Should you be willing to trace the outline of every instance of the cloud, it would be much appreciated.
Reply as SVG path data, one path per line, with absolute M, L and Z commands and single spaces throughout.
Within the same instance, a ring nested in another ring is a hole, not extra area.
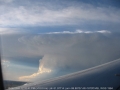
M 6 60 L 2 60 L 2 64 L 1 62 L 3 68 L 5 68 L 9 67 L 10 61 Z
M 102 33 L 112 33 L 110 31 L 104 30 L 100 30 L 102 31 L 97 31 L 95 32 Z
M 113 33 L 114 34 L 109 34 L 107 35 L 102 33 L 109 33 L 109 32 L 104 30 L 98 32 L 87 34 L 83 33 L 75 34 L 52 34 L 45 34 L 29 36 L 24 36 L 18 39 L 19 41 L 25 45 L 24 48 L 26 50 L 29 52 L 29 50 L 35 54 L 39 56 L 39 55 L 43 55 L 44 56 L 41 60 L 40 65 L 39 67 L 41 68 L 43 64 L 44 68 L 42 69 L 44 73 L 44 69 L 45 70 L 46 76 L 46 78 L 49 78 L 49 74 L 46 73 L 46 70 L 52 70 L 51 74 L 54 75 L 53 72 L 56 71 L 60 74 L 64 72 L 68 73 L 86 69 L 91 67 L 99 65 L 113 60 L 120 58 L 119 56 L 120 52 L 119 53 L 120 49 L 119 47 L 120 45 L 120 40 L 119 42 L 120 36 Z M 44 74 L 40 74 L 41 70 L 36 73 L 31 74 L 33 75 L 29 75 L 22 78 L 26 79 L 34 80 L 40 78 Z M 34 79 L 32 78 L 33 76 L 34 78 Z M 23 53 L 25 53 L 24 51 Z
M 35 77 L 42 75 L 40 74 L 49 73 L 53 70 L 46 68 L 44 68 L 44 63 L 43 65 L 42 61 L 40 61 L 40 64 L 38 72 L 28 76 L 23 76 L 19 77 L 19 80 L 22 81 L 30 81 L 32 79 L 37 78 Z
M 38 4 L 29 1 L 30 2 L 26 2 L 25 5 L 20 5 L 16 6 L 16 3 L 13 2 L 12 4 L 8 5 L 4 5 L 4 4 L 0 6 L 1 17 L 0 18 L 0 25 L 1 27 L 18 26 L 50 26 L 59 25 L 57 26 L 66 25 L 77 25 L 89 22 L 91 23 L 102 22 L 107 22 L 107 23 L 111 22 L 116 23 L 120 23 L 120 17 L 119 19 L 120 14 L 120 10 L 114 7 L 108 7 L 110 8 L 104 7 L 96 7 L 89 4 L 82 3 L 79 5 L 69 5 L 66 7 L 61 5 L 61 7 L 59 7 L 58 8 L 57 3 L 54 5 L 50 5 L 53 3 L 47 2 L 48 3 L 38 2 Z M 32 4 L 34 3 L 34 5 Z M 3 9 L 4 7 L 4 11 Z
M 0 2 L 9 3 L 13 2 L 15 0 L 0 0 Z
M 112 33 L 110 31 L 106 30 L 94 31 L 89 31 L 81 30 L 77 30 L 73 32 L 69 31 L 56 32 L 50 32 L 46 34 L 75 34 L 84 33 L 88 34 L 93 33 L 105 33 L 103 34 L 108 33 Z
M 16 28 L 0 28 L 0 34 L 19 34 L 17 33 L 21 34 L 19 33 L 24 33 L 26 32 L 22 30 L 24 29 Z

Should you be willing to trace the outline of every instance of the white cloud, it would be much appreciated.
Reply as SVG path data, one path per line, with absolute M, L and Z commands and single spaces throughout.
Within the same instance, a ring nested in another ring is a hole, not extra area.
M 95 33 L 101 33 L 106 34 L 104 33 L 108 34 L 106 33 L 112 33 L 110 31 L 106 30 L 94 31 L 89 31 L 81 30 L 77 30 L 72 32 L 71 31 L 67 31 L 57 32 L 50 32 L 46 34 L 75 34 L 84 33 L 88 34 Z
M 41 75 L 45 73 L 51 73 L 52 70 L 44 67 L 44 62 L 43 64 L 41 60 L 39 60 L 40 62 L 39 68 L 38 72 L 31 74 L 33 75 L 24 76 L 20 76 L 19 79 L 21 81 L 30 81 L 32 79 L 36 78 L 36 77 Z
M 9 67 L 10 61 L 6 60 L 2 60 L 2 64 L 1 62 L 3 68 Z
M 80 23 L 84 23 L 89 21 L 92 22 L 96 21 L 111 22 L 120 23 L 120 17 L 119 19 L 120 14 L 120 10 L 117 9 L 113 7 L 108 8 L 102 7 L 97 7 L 97 8 L 91 5 L 85 4 L 81 4 L 81 6 L 73 6 L 65 7 L 61 9 L 56 9 L 54 8 L 58 6 L 53 5 L 54 9 L 50 9 L 49 7 L 44 7 L 43 5 L 39 6 L 40 5 L 34 5 L 34 7 L 30 1 L 29 3 L 31 7 L 23 6 L 14 7 L 12 6 L 7 6 L 1 5 L 0 8 L 1 15 L 0 18 L 0 26 L 4 27 L 5 26 L 25 26 L 29 25 L 36 26 L 41 26 L 58 25 L 79 25 Z M 4 11 L 3 9 L 4 7 Z
M 102 33 L 112 33 L 110 31 L 104 30 L 100 30 L 102 31 L 97 31 L 95 32 Z

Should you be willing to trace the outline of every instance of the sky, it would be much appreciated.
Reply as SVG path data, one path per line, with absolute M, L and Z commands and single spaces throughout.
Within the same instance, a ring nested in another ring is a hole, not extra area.
M 43 80 L 52 78 L 66 74 L 82 70 L 102 64 L 116 59 L 120 58 L 120 17 L 120 5 L 119 7 L 120 1 L 118 0 L 99 0 L 101 1 L 96 0 L 90 1 L 92 0 L 0 0 L 0 32 L 1 36 L 2 56 L 3 75 L 5 80 L 24 81 L 30 81 L 30 82 L 38 80 Z

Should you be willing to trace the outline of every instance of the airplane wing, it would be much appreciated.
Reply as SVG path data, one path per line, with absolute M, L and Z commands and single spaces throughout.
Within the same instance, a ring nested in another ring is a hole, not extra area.
M 120 75 L 119 77 L 120 71 L 120 59 L 116 60 L 115 60 L 101 65 L 84 70 L 74 73 L 67 75 L 62 76 L 48 80 L 41 82 L 29 83 L 31 84 L 21 86 L 19 87 L 8 89 L 9 90 L 35 90 L 33 89 L 38 90 L 119 90 L 120 82 Z

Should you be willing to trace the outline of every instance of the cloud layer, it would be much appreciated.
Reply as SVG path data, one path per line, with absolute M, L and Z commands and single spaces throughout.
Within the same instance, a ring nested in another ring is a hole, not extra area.
M 20 2 L 19 4 L 15 2 L 12 2 L 8 4 L 5 3 L 0 5 L 0 10 L 1 14 L 0 21 L 0 26 L 2 27 L 6 27 L 27 26 L 48 26 L 59 25 L 57 26 L 66 25 L 77 25 L 89 22 L 90 23 L 94 23 L 104 22 L 108 23 L 111 22 L 116 23 L 120 23 L 120 17 L 119 19 L 120 14 L 120 10 L 118 8 L 112 7 L 96 7 L 92 5 L 83 3 L 79 3 L 79 5 L 75 3 L 77 5 L 67 4 L 65 1 L 62 5 L 61 3 L 61 6 L 57 3 L 53 5 L 51 2 L 39 2 L 25 1 L 24 4 Z M 10 1 L 12 0 L 8 0 Z

